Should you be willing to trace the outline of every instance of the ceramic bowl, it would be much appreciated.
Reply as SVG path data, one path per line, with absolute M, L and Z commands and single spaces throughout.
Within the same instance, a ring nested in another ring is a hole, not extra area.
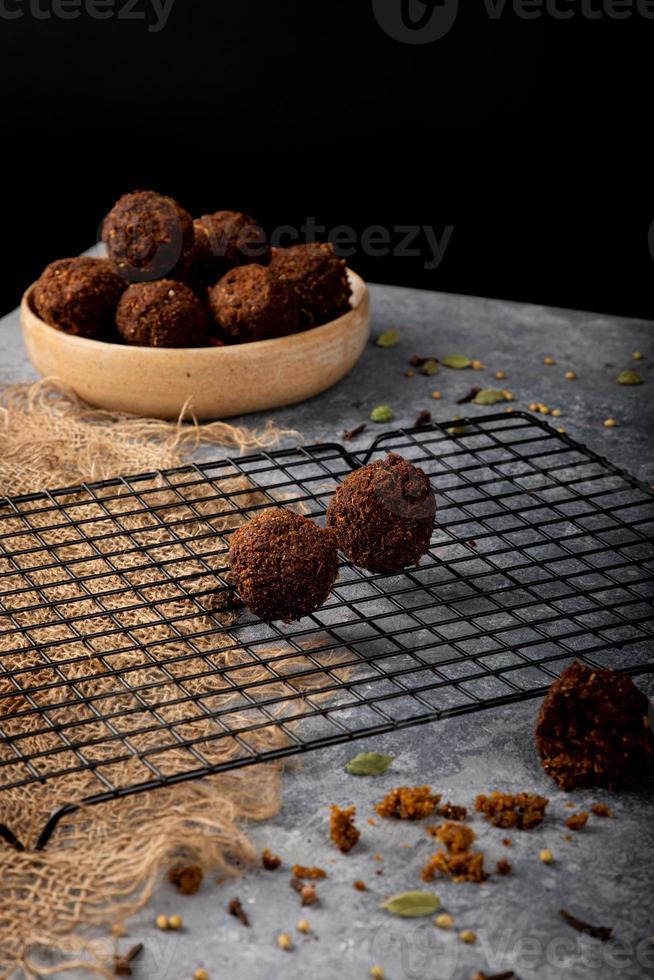
M 173 349 L 129 346 L 76 337 L 53 328 L 36 315 L 32 301 L 33 285 L 24 294 L 21 306 L 21 323 L 24 342 L 30 361 L 43 376 L 60 380 L 92 406 L 148 417 L 176 420 L 190 398 L 193 412 L 198 419 L 217 419 L 269 410 L 303 401 L 330 388 L 351 371 L 363 352 L 371 328 L 368 287 L 360 277 L 348 269 L 352 290 L 351 309 L 335 320 L 300 333 L 264 341 L 218 347 Z

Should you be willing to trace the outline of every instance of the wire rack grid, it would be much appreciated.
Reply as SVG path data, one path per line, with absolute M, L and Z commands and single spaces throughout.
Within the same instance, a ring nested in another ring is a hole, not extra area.
M 362 455 L 333 444 L 286 449 L 0 500 L 0 835 L 16 846 L 23 846 L 2 818 L 2 793 L 56 785 L 56 806 L 45 822 L 36 847 L 44 846 L 61 817 L 82 803 L 93 804 L 266 760 L 541 695 L 572 659 L 635 673 L 652 670 L 654 522 L 654 495 L 645 485 L 535 417 L 518 412 L 441 423 L 384 434 Z M 230 532 L 261 509 L 282 504 L 322 521 L 331 493 L 352 470 L 393 449 L 425 469 L 437 492 L 437 519 L 429 552 L 418 566 L 395 575 L 368 574 L 344 560 L 330 600 L 314 614 L 292 624 L 266 623 L 235 607 L 227 562 Z

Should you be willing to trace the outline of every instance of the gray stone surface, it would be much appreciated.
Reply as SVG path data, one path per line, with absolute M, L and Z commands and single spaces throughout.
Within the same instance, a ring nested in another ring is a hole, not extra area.
M 565 797 L 546 779 L 535 758 L 532 738 L 536 701 L 473 714 L 307 755 L 285 775 L 283 809 L 275 819 L 251 830 L 258 847 L 271 846 L 287 862 L 318 863 L 330 872 L 319 888 L 321 904 L 301 911 L 285 870 L 249 874 L 237 883 L 222 885 L 206 881 L 199 896 L 187 900 L 163 883 L 146 910 L 130 923 L 130 941 L 143 940 L 146 950 L 134 975 L 161 980 L 182 980 L 204 965 L 212 977 L 244 980 L 365 978 L 373 962 L 383 964 L 388 980 L 465 980 L 479 968 L 489 973 L 512 968 L 522 980 L 639 978 L 654 975 L 652 879 L 654 871 L 653 783 L 619 794 L 580 792 Z M 651 393 L 654 335 L 652 323 L 513 303 L 374 286 L 374 334 L 393 326 L 402 332 L 401 346 L 386 351 L 370 346 L 353 374 L 330 392 L 303 405 L 276 413 L 277 421 L 300 429 L 306 442 L 331 441 L 367 417 L 373 406 L 387 402 L 396 411 L 395 425 L 411 425 L 420 409 L 430 409 L 438 421 L 488 410 L 454 404 L 474 384 L 510 388 L 520 409 L 533 399 L 561 409 L 567 433 L 650 483 L 654 482 Z M 513 847 L 503 848 L 501 834 L 475 817 L 473 823 L 490 869 L 504 853 L 514 866 L 513 875 L 481 886 L 438 882 L 433 886 L 459 929 L 470 928 L 479 935 L 476 946 L 464 946 L 455 935 L 435 929 L 429 919 L 396 920 L 376 908 L 385 895 L 419 886 L 419 870 L 433 849 L 421 824 L 367 823 L 374 802 L 396 784 L 429 783 L 446 798 L 470 806 L 476 793 L 495 789 L 539 791 L 552 797 L 547 821 L 533 833 L 512 832 Z M 357 803 L 363 840 L 349 856 L 339 856 L 326 842 L 329 803 Z M 35 377 L 23 352 L 16 313 L 0 320 L 0 384 Z M 402 376 L 412 353 L 441 356 L 455 351 L 479 358 L 488 366 L 485 372 L 443 370 L 434 378 Z M 379 750 L 397 756 L 390 771 L 376 780 L 357 779 L 344 774 L 343 764 L 358 750 Z M 600 799 L 615 809 L 615 820 L 592 818 L 587 828 L 569 841 L 564 840 L 567 799 L 581 809 Z M 561 905 L 595 923 L 614 926 L 616 940 L 607 944 L 581 937 L 558 918 Z M 620 387 L 613 380 L 637 349 L 647 355 L 639 366 L 645 385 Z M 151 925 L 157 913 L 182 913 L 186 926 L 181 933 L 160 933 Z M 246 930 L 224 912 L 227 901 L 238 893 L 251 917 L 253 926 Z M 276 935 L 284 929 L 294 934 L 295 951 L 286 954 L 276 947 Z M 359 449 L 386 427 L 371 425 L 353 447 Z M 314 932 L 305 938 L 294 931 L 299 917 L 309 918 Z M 556 862 L 545 867 L 537 856 L 543 846 L 552 849 Z M 361 894 L 351 887 L 357 877 L 366 881 L 370 891 Z M 607 431 L 601 421 L 611 415 L 621 427 Z M 543 367 L 544 354 L 556 357 L 556 367 Z M 652 675 L 638 682 L 652 695 Z M 564 381 L 565 369 L 575 369 L 577 381 Z M 494 382 L 496 369 L 506 371 L 506 381 Z M 441 402 L 428 397 L 433 388 L 443 392 Z

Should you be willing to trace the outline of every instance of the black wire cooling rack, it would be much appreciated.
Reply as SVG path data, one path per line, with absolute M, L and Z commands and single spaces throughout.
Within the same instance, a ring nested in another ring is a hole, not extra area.
M 45 823 L 36 847 L 44 846 L 60 818 L 82 803 L 93 804 L 262 761 L 541 695 L 572 659 L 638 673 L 651 669 L 654 495 L 637 480 L 533 416 L 516 412 L 442 423 L 381 435 L 366 453 L 353 454 L 337 443 L 280 450 L 0 500 L 0 821 L 4 789 L 25 790 L 57 779 L 62 803 Z M 329 602 L 314 614 L 294 624 L 265 623 L 233 607 L 226 558 L 231 530 L 256 511 L 280 502 L 322 520 L 331 493 L 348 472 L 390 450 L 399 452 L 426 470 L 438 494 L 437 520 L 430 550 L 418 567 L 396 575 L 369 574 L 345 561 Z M 21 847 L 10 826 L 0 822 L 0 836 Z

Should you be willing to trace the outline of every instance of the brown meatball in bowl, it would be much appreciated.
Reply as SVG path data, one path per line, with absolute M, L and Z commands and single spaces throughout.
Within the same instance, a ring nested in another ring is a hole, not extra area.
M 126 283 L 114 272 L 106 259 L 87 257 L 77 257 L 57 260 L 48 265 L 34 286 L 33 297 L 34 308 L 43 321 L 66 333 L 87 338 L 104 340 L 110 338 L 116 308 Z
M 153 282 L 132 283 L 123 294 L 116 313 L 116 326 L 121 337 L 127 344 L 150 347 L 169 347 L 176 348 L 204 346 L 208 345 L 208 318 L 205 308 L 194 292 L 185 284 L 172 280 L 163 279 Z
M 208 292 L 209 307 L 215 323 L 229 343 L 242 343 L 269 339 L 295 333 L 300 325 L 298 298 L 292 287 L 276 278 L 266 266 L 250 264 L 236 267 L 228 272 Z
M 314 242 L 275 250 L 270 265 L 271 272 L 284 282 L 292 286 L 298 294 L 303 326 L 315 326 L 336 318 L 350 309 L 350 289 L 345 260 L 337 256 L 330 242 Z
M 106 246 L 109 258 L 115 270 L 129 282 L 151 281 L 165 277 L 172 278 L 184 278 L 192 253 L 194 241 L 193 221 L 190 215 L 172 198 L 150 191 L 137 191 L 125 195 L 118 200 L 104 220 L 102 230 L 102 238 Z

